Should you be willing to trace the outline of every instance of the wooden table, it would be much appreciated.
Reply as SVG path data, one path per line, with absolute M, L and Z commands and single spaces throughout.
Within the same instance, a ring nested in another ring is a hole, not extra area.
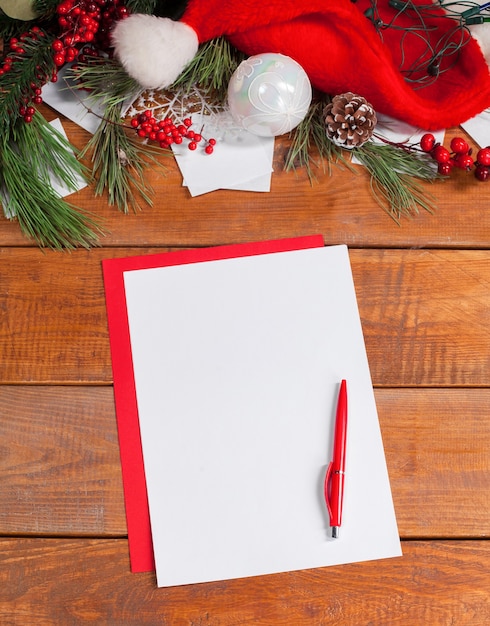
M 311 184 L 305 172 L 281 173 L 282 144 L 277 146 L 271 194 L 220 191 L 191 200 L 171 159 L 167 159 L 167 176 L 152 174 L 149 179 L 156 191 L 154 207 L 125 216 L 86 189 L 72 198 L 77 205 L 102 217 L 108 233 L 97 249 L 61 253 L 40 250 L 21 235 L 17 225 L 0 219 L 0 624 L 26 626 L 94 624 L 104 626 L 163 624 L 171 626 L 308 625 L 490 625 L 490 217 L 490 184 L 478 183 L 472 176 L 458 171 L 449 181 L 425 186 L 439 205 L 435 215 L 423 213 L 397 226 L 374 202 L 364 170 L 356 175 L 338 168 Z M 327 244 L 348 243 L 404 552 L 402 558 L 233 581 L 157 590 L 154 574 L 130 574 L 101 264 L 103 258 L 151 253 L 177 247 L 202 246 L 313 234 L 322 233 Z M 69 137 L 80 146 L 88 139 L 83 131 L 66 122 Z

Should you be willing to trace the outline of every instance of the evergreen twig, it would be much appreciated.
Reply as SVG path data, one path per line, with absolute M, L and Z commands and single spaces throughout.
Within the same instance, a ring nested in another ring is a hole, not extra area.
M 97 237 L 102 231 L 93 218 L 87 215 L 83 215 L 74 207 L 61 198 L 53 188 L 50 177 L 52 173 L 69 188 L 75 190 L 76 186 L 75 177 L 82 174 L 81 167 L 76 158 L 66 146 L 60 150 L 60 145 L 64 140 L 38 113 L 30 124 L 19 121 L 11 135 L 4 135 L 0 145 L 0 182 L 2 189 L 4 212 L 11 219 L 17 219 L 22 230 L 28 237 L 32 237 L 41 246 L 55 249 L 72 248 L 81 245 L 88 248 L 96 243 Z M 51 147 L 57 156 L 45 161 Z M 54 165 L 54 172 L 50 166 Z
M 354 149 L 357 158 L 368 170 L 371 176 L 371 187 L 375 198 L 380 206 L 399 224 L 401 217 L 411 217 L 419 212 L 420 207 L 432 214 L 436 208 L 434 199 L 420 184 L 420 180 L 433 181 L 440 178 L 435 170 L 431 161 L 426 155 L 418 152 L 404 150 L 388 144 L 381 145 L 371 142 L 366 142 L 362 147 Z
M 96 182 L 94 191 L 96 195 L 101 195 L 104 191 L 108 191 L 109 203 L 116 206 L 126 214 L 130 209 L 139 210 L 138 196 L 151 206 L 153 190 L 145 180 L 144 171 L 149 164 L 162 168 L 163 166 L 157 157 L 162 155 L 162 150 L 143 143 L 133 134 L 127 133 L 122 120 L 122 107 L 131 95 L 133 97 L 141 90 L 137 84 L 115 60 L 94 58 L 86 63 L 80 64 L 74 72 L 78 87 L 90 91 L 92 99 L 100 103 L 104 109 L 104 114 L 98 129 L 89 141 L 82 152 L 82 157 L 91 154 L 93 176 Z
M 51 45 L 54 38 L 42 30 L 42 35 L 36 38 L 27 35 L 22 42 L 24 53 L 20 54 L 12 52 L 8 55 L 14 59 L 9 71 L 4 73 L 0 77 L 0 92 L 1 96 L 0 117 L 0 126 L 3 132 L 11 127 L 16 121 L 19 104 L 23 102 L 25 97 L 32 93 L 32 82 L 39 73 L 41 67 L 45 77 L 50 79 L 55 67 Z
M 301 123 L 291 132 L 292 141 L 286 155 L 284 167 L 286 171 L 294 170 L 298 167 L 305 167 L 309 178 L 313 180 L 314 176 L 311 164 L 318 165 L 312 158 L 312 144 L 316 147 L 319 156 L 323 166 L 327 165 L 330 174 L 331 164 L 337 162 L 347 163 L 343 157 L 341 149 L 329 140 L 325 131 L 325 124 L 323 120 L 322 113 L 325 103 L 325 99 L 320 97 L 314 100 L 311 105 L 307 114 Z
M 125 6 L 129 9 L 131 13 L 141 13 L 150 14 L 154 13 L 157 2 L 156 0 L 126 0 Z
M 245 56 L 230 45 L 223 36 L 209 41 L 201 45 L 196 55 L 187 66 L 177 80 L 173 84 L 170 89 L 189 88 L 196 84 L 203 88 L 207 88 L 215 92 L 217 97 L 225 101 L 228 84 L 233 73 Z

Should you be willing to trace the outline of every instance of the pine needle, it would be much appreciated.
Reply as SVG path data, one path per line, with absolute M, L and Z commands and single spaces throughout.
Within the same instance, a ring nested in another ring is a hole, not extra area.
M 89 248 L 97 242 L 97 235 L 103 232 L 91 216 L 83 215 L 74 207 L 61 198 L 53 188 L 46 169 L 33 170 L 32 156 L 26 150 L 26 144 L 19 132 L 16 143 L 5 137 L 0 146 L 1 173 L 0 175 L 3 192 L 3 202 L 6 215 L 13 219 L 17 219 L 22 230 L 26 236 L 31 237 L 42 247 L 48 247 L 53 249 L 74 248 L 80 245 Z
M 399 224 L 402 217 L 411 217 L 419 213 L 419 209 L 423 209 L 432 214 L 435 210 L 435 200 L 420 184 L 420 180 L 433 181 L 440 178 L 434 168 L 430 158 L 419 152 L 407 151 L 395 146 L 387 145 L 379 145 L 372 142 L 367 142 L 362 146 L 354 151 L 357 158 L 368 170 L 371 175 L 371 187 L 375 198 L 380 206 Z
M 286 171 L 294 170 L 298 167 L 305 167 L 310 181 L 314 179 L 312 164 L 317 167 L 319 164 L 312 159 L 312 146 L 315 146 L 324 168 L 327 164 L 329 175 L 331 172 L 331 164 L 338 162 L 347 163 L 343 157 L 341 149 L 329 140 L 326 133 L 322 112 L 325 105 L 325 100 L 321 98 L 313 101 L 306 116 L 300 124 L 291 132 L 292 141 L 286 155 L 284 167 Z
M 127 214 L 131 208 L 135 211 L 141 208 L 137 198 L 143 199 L 146 204 L 151 205 L 153 190 L 145 180 L 145 170 L 150 164 L 163 169 L 163 164 L 157 159 L 165 153 L 160 149 L 144 143 L 136 137 L 133 131 L 127 132 L 122 119 L 122 110 L 125 103 L 134 98 L 141 88 L 136 83 L 115 60 L 95 58 L 78 66 L 73 72 L 78 88 L 91 91 L 91 100 L 99 103 L 104 110 L 103 117 L 97 130 L 85 147 L 81 156 L 91 155 L 93 177 L 95 181 L 95 195 L 101 195 L 107 190 L 110 205 L 114 205 Z
M 116 205 L 123 213 L 128 213 L 131 207 L 135 212 L 140 208 L 138 197 L 142 198 L 151 207 L 153 190 L 145 180 L 144 172 L 149 161 L 159 167 L 163 167 L 157 159 L 157 155 L 162 153 L 162 149 L 152 148 L 129 136 L 121 123 L 121 106 L 117 104 L 111 104 L 106 106 L 104 117 L 97 130 L 84 149 L 83 155 L 90 153 L 93 166 L 92 172 L 96 181 L 94 190 L 96 197 L 107 191 L 110 205 Z
M 39 177 L 45 180 L 53 179 L 64 186 L 70 192 L 78 191 L 80 179 L 88 183 L 88 173 L 86 169 L 77 157 L 77 151 L 65 137 L 40 114 L 35 114 L 31 123 L 27 124 L 19 121 L 12 130 L 12 139 L 22 151 L 24 159 L 28 162 L 32 172 Z
M 228 85 L 233 72 L 246 56 L 234 49 L 225 38 L 221 37 L 209 41 L 201 45 L 197 53 L 170 89 L 190 88 L 194 85 L 198 85 L 202 88 L 207 88 L 212 91 L 216 92 L 216 96 L 224 101 L 226 97 Z

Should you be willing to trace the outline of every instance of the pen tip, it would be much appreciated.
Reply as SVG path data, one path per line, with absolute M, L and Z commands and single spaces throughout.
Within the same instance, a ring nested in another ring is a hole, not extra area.
M 337 526 L 333 526 L 332 529 L 332 538 L 339 538 L 339 527 Z

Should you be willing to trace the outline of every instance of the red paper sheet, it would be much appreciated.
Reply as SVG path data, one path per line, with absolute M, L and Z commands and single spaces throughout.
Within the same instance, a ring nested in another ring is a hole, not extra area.
M 154 563 L 151 531 L 137 404 L 123 274 L 127 271 L 250 256 L 318 247 L 324 247 L 322 235 L 240 244 L 200 249 L 192 249 L 152 255 L 102 260 L 112 361 L 115 401 L 126 512 L 131 568 L 133 572 L 154 571 Z

